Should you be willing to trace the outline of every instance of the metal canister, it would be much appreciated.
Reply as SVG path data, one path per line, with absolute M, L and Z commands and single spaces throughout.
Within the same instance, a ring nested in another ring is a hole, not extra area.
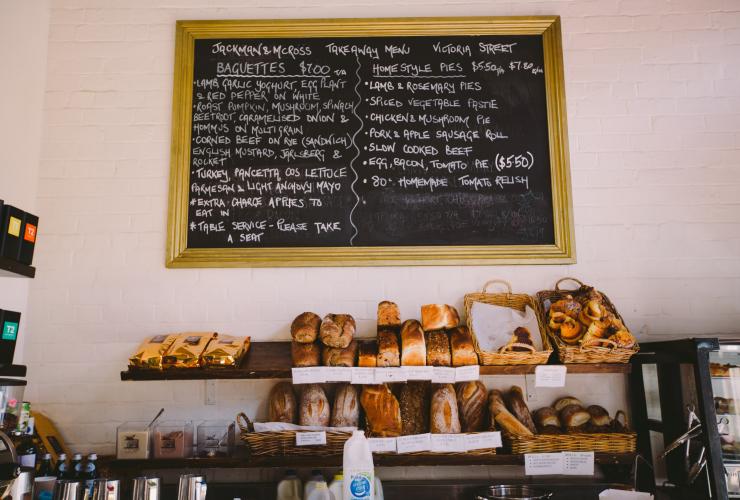
M 156 477 L 138 477 L 133 480 L 132 496 L 133 500 L 159 500 L 160 496 L 160 479 Z
M 110 480 L 103 478 L 93 480 L 92 492 L 90 500 L 119 500 L 119 480 Z
M 61 480 L 57 480 L 53 492 L 53 500 L 81 500 L 84 488 L 84 486 L 80 481 Z

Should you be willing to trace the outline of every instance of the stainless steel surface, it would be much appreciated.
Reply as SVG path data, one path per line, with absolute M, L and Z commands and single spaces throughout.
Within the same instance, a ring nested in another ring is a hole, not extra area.
M 104 478 L 100 478 L 93 481 L 92 493 L 88 500 L 119 500 L 119 480 L 109 480 Z
M 81 500 L 84 487 L 82 483 L 78 481 L 58 480 L 55 484 L 53 496 L 53 500 Z
M 134 500 L 159 500 L 161 493 L 161 483 L 159 478 L 155 477 L 138 477 L 133 479 L 132 498 Z
M 546 500 L 552 498 L 553 492 L 541 488 L 535 488 L 523 485 L 495 485 L 487 488 L 476 497 L 477 500 Z

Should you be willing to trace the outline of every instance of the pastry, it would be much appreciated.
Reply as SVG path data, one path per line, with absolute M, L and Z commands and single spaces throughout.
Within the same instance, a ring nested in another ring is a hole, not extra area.
M 461 432 L 461 428 L 455 391 L 452 384 L 441 384 L 432 392 L 430 414 L 430 432 L 437 434 L 452 434 Z
M 291 335 L 294 341 L 302 343 L 311 343 L 315 341 L 319 333 L 321 322 L 321 318 L 316 314 L 312 312 L 304 312 L 294 319 L 291 325 Z
M 458 311 L 453 306 L 438 304 L 430 304 L 421 306 L 421 320 L 423 331 L 449 329 L 456 327 L 460 323 Z
M 575 432 L 584 425 L 588 424 L 591 418 L 589 412 L 584 409 L 580 404 L 571 404 L 560 410 L 559 415 L 561 422 L 566 431 L 571 432 Z
M 526 327 L 517 327 L 514 332 L 508 344 L 500 348 L 501 353 L 509 351 L 518 352 L 532 352 L 535 350 L 531 334 Z
M 352 340 L 355 333 L 355 320 L 351 315 L 345 314 L 327 314 L 324 318 L 321 324 L 319 334 L 323 344 L 330 347 L 341 348 L 347 347 Z
M 294 368 L 295 367 L 319 366 L 321 361 L 321 355 L 322 347 L 318 342 L 310 343 L 301 343 L 293 341 L 291 344 L 291 355 Z
M 271 389 L 268 399 L 268 418 L 270 422 L 278 422 L 295 424 L 297 420 L 297 406 L 292 384 L 289 382 L 280 382 Z
M 590 421 L 594 431 L 605 432 L 611 427 L 612 421 L 607 410 L 600 406 L 596 405 L 592 405 L 586 409 L 590 416 Z
M 382 328 L 378 330 L 377 337 L 378 346 L 377 365 L 379 367 L 395 367 L 400 366 L 400 350 L 399 346 L 398 335 L 395 330 Z
M 609 337 L 607 338 L 615 343 L 617 347 L 627 349 L 632 348 L 636 343 L 636 339 L 628 330 L 624 329 L 618 331 Z
M 562 312 L 554 312 L 550 311 L 548 326 L 554 331 L 559 330 L 562 325 L 569 317 L 569 316 Z
M 384 385 L 365 385 L 363 388 L 360 401 L 366 417 L 368 430 L 371 436 L 380 437 L 393 437 L 401 435 L 401 420 L 400 409 L 398 401 L 388 387 Z
M 603 305 L 597 300 L 589 300 L 585 305 L 579 314 L 578 319 L 584 324 L 588 326 L 591 322 L 601 320 L 605 312 Z
M 472 336 L 467 326 L 459 326 L 449 331 L 452 366 L 478 365 L 478 357 L 476 353 Z
M 541 433 L 546 434 L 559 433 L 561 428 L 561 423 L 557 411 L 551 407 L 544 407 L 537 410 L 534 414 L 534 419 L 537 430 Z
M 328 400 L 324 391 L 319 384 L 304 385 L 301 394 L 299 412 L 299 425 L 304 426 L 328 426 L 330 422 L 330 406 Z
M 334 348 L 325 346 L 323 347 L 322 356 L 323 366 L 354 367 L 357 356 L 357 341 L 353 341 L 345 348 Z
M 537 432 L 535 425 L 529 410 L 525 401 L 523 392 L 521 388 L 517 386 L 512 386 L 507 396 L 508 402 L 508 407 L 514 416 L 534 434 Z
M 436 366 L 451 366 L 451 356 L 449 338 L 447 333 L 443 331 L 433 331 L 426 334 L 427 365 Z
M 503 396 L 501 392 L 495 389 L 489 392 L 488 406 L 490 413 L 494 419 L 498 428 L 512 435 L 519 436 L 531 436 L 534 434 L 512 414 L 506 407 L 503 400 Z
M 408 320 L 403 323 L 401 330 L 401 365 L 406 366 L 422 366 L 426 364 L 426 348 L 424 334 L 420 323 L 416 320 Z
M 607 329 L 607 325 L 597 319 L 591 322 L 581 340 L 581 345 L 584 347 L 588 347 L 609 346 L 609 342 L 603 342 L 606 336 Z M 561 329 L 561 339 L 562 337 L 562 327 Z
M 486 413 L 487 391 L 483 383 L 479 381 L 469 381 L 456 384 L 456 394 L 458 406 L 458 412 L 461 424 L 462 432 L 479 432 L 484 430 L 487 419 Z
M 377 323 L 378 327 L 400 327 L 401 325 L 400 312 L 398 307 L 395 303 L 388 301 L 383 301 L 378 304 L 377 317 Z
M 564 322 L 560 324 L 558 334 L 560 339 L 567 344 L 574 345 L 578 343 L 584 335 L 582 324 L 566 315 Z
M 377 362 L 378 346 L 376 340 L 365 340 L 359 342 L 359 348 L 358 367 L 377 367 Z
M 332 407 L 330 423 L 331 427 L 357 427 L 359 422 L 359 408 L 358 391 L 356 387 L 350 384 L 342 384 L 336 390 L 334 400 L 334 404 Z
M 580 313 L 582 309 L 581 304 L 577 301 L 570 295 L 566 295 L 565 297 L 553 303 L 550 308 L 550 313 L 557 312 L 563 313 L 574 319 L 578 319 Z
M 401 428 L 401 434 L 406 435 L 421 434 L 429 432 L 429 382 L 419 381 L 417 382 L 408 382 L 402 386 L 399 397 L 400 410 L 402 427 Z

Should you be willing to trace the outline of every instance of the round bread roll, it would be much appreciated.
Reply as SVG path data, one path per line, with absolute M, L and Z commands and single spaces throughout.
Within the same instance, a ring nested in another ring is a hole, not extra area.
M 558 413 L 567 406 L 572 405 L 577 405 L 583 407 L 581 401 L 574 397 L 564 397 L 555 401 L 555 402 L 552 406 Z
M 296 424 L 297 405 L 291 382 L 280 382 L 271 389 L 268 399 L 268 417 L 270 422 L 278 422 Z

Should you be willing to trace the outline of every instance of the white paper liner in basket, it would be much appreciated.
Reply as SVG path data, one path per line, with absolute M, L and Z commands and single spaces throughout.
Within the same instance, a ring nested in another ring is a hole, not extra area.
M 533 309 L 527 306 L 524 313 L 511 308 L 478 302 L 473 302 L 471 309 L 471 319 L 473 328 L 481 350 L 491 352 L 495 352 L 509 343 L 513 333 L 518 327 L 525 327 L 530 331 L 535 351 L 541 351 L 543 347 L 536 315 Z

